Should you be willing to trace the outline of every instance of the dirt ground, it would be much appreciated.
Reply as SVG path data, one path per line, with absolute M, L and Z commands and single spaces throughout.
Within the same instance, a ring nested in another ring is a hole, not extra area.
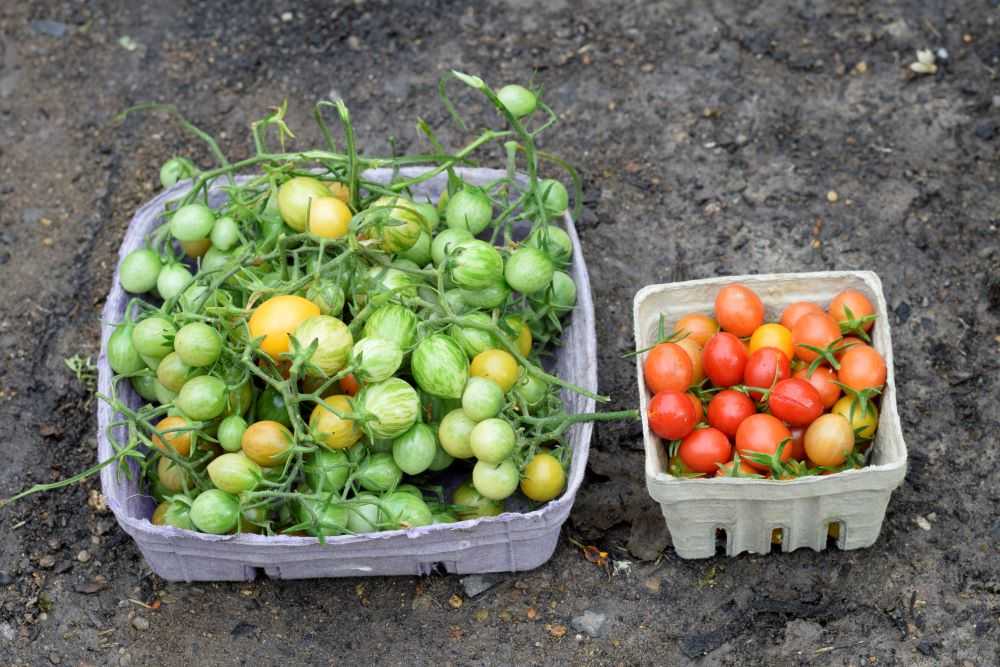
M 910 458 L 908 479 L 893 495 L 879 542 L 871 549 L 682 561 L 675 555 L 645 489 L 639 425 L 602 425 L 596 429 L 587 479 L 553 560 L 536 571 L 498 577 L 493 588 L 473 598 L 459 576 L 177 585 L 152 576 L 129 537 L 86 500 L 95 483 L 28 499 L 0 511 L 0 665 L 287 664 L 417 664 L 997 665 L 1000 661 L 1000 457 L 997 452 L 1000 339 L 1000 152 L 1000 9 L 997 0 L 749 3 L 733 0 L 634 2 L 355 3 L 229 3 L 37 2 L 0 5 L 0 436 L 8 462 L 0 468 L 0 496 L 80 470 L 95 460 L 94 401 L 63 360 L 98 355 L 99 309 L 109 288 L 117 247 L 134 209 L 155 192 L 159 163 L 192 143 L 162 116 L 146 114 L 116 125 L 111 118 L 128 105 L 151 100 L 174 102 L 236 157 L 248 154 L 247 124 L 287 97 L 301 146 L 318 140 L 307 119 L 317 98 L 343 97 L 350 106 L 363 148 L 382 152 L 393 134 L 402 150 L 414 146 L 417 115 L 442 128 L 448 121 L 434 93 L 439 74 L 455 66 L 497 84 L 534 77 L 564 121 L 545 146 L 579 166 L 586 179 L 585 213 L 579 223 L 597 305 L 601 388 L 620 409 L 636 405 L 631 328 L 631 297 L 644 284 L 718 275 L 823 269 L 874 269 L 882 277 L 891 311 L 900 407 Z M 908 75 L 917 48 L 946 49 L 935 75 Z M 607 550 L 615 566 L 606 571 L 585 560 L 574 541 Z

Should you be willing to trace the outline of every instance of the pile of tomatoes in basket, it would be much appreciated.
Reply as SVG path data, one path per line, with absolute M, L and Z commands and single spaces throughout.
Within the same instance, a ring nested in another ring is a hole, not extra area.
M 669 335 L 661 318 L 659 342 L 650 349 L 644 362 L 644 380 L 652 395 L 646 414 L 652 431 L 668 443 L 669 473 L 675 476 L 722 476 L 788 479 L 817 474 L 828 474 L 863 466 L 878 423 L 876 399 L 886 380 L 887 368 L 883 356 L 873 346 L 869 335 L 876 317 L 873 303 L 861 292 L 850 288 L 837 294 L 825 309 L 815 302 L 794 302 L 785 307 L 778 322 L 765 322 L 765 305 L 754 291 L 741 283 L 724 286 L 716 296 L 714 318 L 704 313 L 689 313 L 678 320 Z

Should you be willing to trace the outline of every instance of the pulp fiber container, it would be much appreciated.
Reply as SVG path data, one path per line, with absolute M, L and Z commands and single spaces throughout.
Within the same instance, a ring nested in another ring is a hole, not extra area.
M 458 574 L 530 570 L 550 559 L 583 477 L 593 424 L 579 423 L 570 428 L 566 436 L 574 454 L 564 495 L 533 511 L 504 513 L 500 516 L 370 534 L 331 537 L 323 544 L 313 537 L 241 535 L 209 535 L 149 523 L 156 502 L 145 493 L 133 464 L 132 480 L 117 474 L 113 465 L 101 470 L 102 491 L 121 528 L 131 535 L 153 571 L 167 581 L 251 580 L 259 576 L 283 579 L 383 575 L 425 575 L 433 572 Z M 564 221 L 574 248 L 571 274 L 578 288 L 578 298 L 553 366 L 558 375 L 595 393 L 597 388 L 594 313 L 587 271 L 572 219 L 567 214 Z M 160 195 L 136 211 L 119 252 L 119 261 L 142 244 L 145 236 L 161 223 L 165 203 L 183 195 L 191 183 L 180 184 Z M 102 316 L 105 325 L 121 322 L 129 296 L 120 287 L 117 271 Z M 106 432 L 114 418 L 111 407 L 102 401 L 98 406 L 98 460 L 105 460 L 113 454 Z M 109 395 L 113 373 L 105 358 L 112 326 L 104 326 L 99 364 L 99 392 Z M 484 184 L 505 176 L 505 172 L 485 169 L 459 169 L 462 179 L 474 184 Z M 594 400 L 564 390 L 563 397 L 568 413 L 593 412 Z M 434 201 L 447 184 L 444 173 L 414 189 L 414 195 L 430 195 Z M 134 408 L 142 402 L 125 382 L 119 386 L 120 395 Z M 388 169 L 366 172 L 365 180 L 387 182 L 393 174 Z M 401 169 L 402 176 L 416 176 L 423 171 L 419 168 Z M 225 197 L 216 191 L 213 206 Z
M 725 553 L 732 557 L 742 552 L 769 553 L 773 529 L 781 529 L 783 552 L 806 546 L 818 551 L 826 548 L 829 524 L 839 524 L 838 546 L 843 550 L 870 547 L 878 537 L 889 497 L 905 476 L 907 452 L 897 411 L 892 352 L 886 305 L 879 277 L 871 271 L 824 272 L 736 276 L 648 286 L 637 292 L 634 302 L 634 322 L 637 350 L 655 343 L 659 316 L 663 314 L 668 332 L 682 315 L 694 312 L 712 313 L 717 292 L 725 285 L 739 281 L 755 291 L 765 303 L 767 321 L 776 321 L 784 307 L 795 301 L 814 301 L 825 308 L 839 291 L 849 288 L 861 290 L 876 307 L 877 318 L 871 334 L 875 348 L 885 357 L 888 378 L 880 400 L 880 419 L 868 466 L 828 476 L 807 477 L 789 481 L 732 478 L 686 479 L 669 476 L 664 442 L 651 431 L 645 418 L 643 424 L 647 488 L 652 498 L 660 504 L 677 554 L 683 558 L 703 558 L 715 555 L 718 531 L 725 531 Z M 643 376 L 644 354 L 636 357 L 641 411 L 645 416 L 650 398 Z

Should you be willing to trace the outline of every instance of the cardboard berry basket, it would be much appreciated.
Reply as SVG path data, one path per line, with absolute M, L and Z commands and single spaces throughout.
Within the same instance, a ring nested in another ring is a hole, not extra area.
M 113 465 L 101 471 L 102 491 L 121 528 L 133 538 L 152 570 L 165 579 L 177 581 L 251 580 L 259 576 L 286 579 L 321 577 L 428 574 L 432 572 L 473 573 L 529 570 L 550 559 L 583 477 L 587 461 L 592 423 L 575 423 L 566 433 L 573 457 L 564 494 L 538 509 L 520 512 L 511 502 L 509 512 L 493 517 L 368 534 L 330 537 L 322 544 L 313 537 L 241 535 L 212 535 L 151 524 L 150 519 L 156 503 L 146 494 L 134 464 L 132 479 L 117 473 Z M 587 269 L 571 217 L 567 214 L 563 222 L 575 248 L 569 272 L 577 286 L 577 303 L 563 335 L 563 346 L 556 350 L 554 373 L 594 393 L 597 388 L 594 314 Z M 181 196 L 190 185 L 186 181 L 159 195 L 135 213 L 118 254 L 120 259 L 143 244 L 144 238 L 161 223 L 165 203 Z M 99 392 L 109 395 L 113 373 L 105 358 L 112 325 L 121 321 L 129 297 L 120 286 L 117 271 L 102 314 L 104 325 L 99 366 Z M 102 461 L 114 454 L 106 431 L 113 418 L 111 407 L 104 401 L 98 403 L 98 457 Z M 594 400 L 565 390 L 562 395 L 568 413 L 593 412 Z M 459 169 L 464 181 L 482 185 L 503 176 L 506 172 L 484 169 Z M 444 173 L 414 188 L 414 195 L 430 195 L 434 201 L 447 183 Z M 365 180 L 386 182 L 394 175 L 389 169 L 366 172 Z M 132 407 L 140 406 L 140 398 L 123 382 L 119 391 Z M 419 175 L 420 167 L 400 170 L 403 176 Z
M 731 557 L 743 552 L 770 553 L 773 530 L 781 529 L 781 550 L 790 552 L 803 546 L 822 551 L 827 545 L 829 524 L 838 525 L 837 546 L 842 549 L 867 548 L 877 540 L 891 493 L 905 477 L 907 452 L 897 410 L 892 351 L 886 303 L 878 275 L 867 271 L 824 272 L 734 276 L 650 286 L 641 289 L 634 298 L 634 330 L 637 350 L 654 344 L 661 313 L 669 330 L 682 315 L 695 312 L 712 313 L 716 294 L 723 286 L 739 281 L 755 291 L 764 303 L 767 321 L 776 321 L 784 307 L 795 301 L 814 301 L 825 308 L 836 294 L 848 287 L 862 291 L 875 306 L 877 317 L 871 334 L 875 348 L 883 355 L 887 368 L 887 380 L 880 400 L 880 418 L 867 467 L 825 476 L 805 477 L 787 481 L 736 478 L 684 479 L 668 475 L 665 443 L 651 431 L 645 417 L 643 421 L 647 491 L 661 506 L 677 554 L 683 558 L 704 558 L 716 555 L 717 537 L 725 532 L 725 553 Z M 641 412 L 645 416 L 650 398 L 643 376 L 644 354 L 636 357 Z

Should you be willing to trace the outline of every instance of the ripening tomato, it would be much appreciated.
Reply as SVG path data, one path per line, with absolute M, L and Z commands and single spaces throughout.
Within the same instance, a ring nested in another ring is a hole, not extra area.
M 689 337 L 681 340 L 675 343 L 687 353 L 692 363 L 692 376 L 691 385 L 698 385 L 704 378 L 704 374 L 702 360 L 702 346 Z
M 333 196 L 346 203 L 350 203 L 350 188 L 344 183 L 337 181 L 331 181 L 326 183 L 326 186 Z
M 833 406 L 841 395 L 841 387 L 837 384 L 838 378 L 837 373 L 830 368 L 824 366 L 820 366 L 815 369 L 811 376 L 808 373 L 808 368 L 802 368 L 795 372 L 792 376 L 808 381 L 816 389 L 819 394 L 824 407 L 828 409 Z
M 782 443 L 791 438 L 791 434 L 788 428 L 777 418 L 769 414 L 759 413 L 747 418 L 741 423 L 736 435 L 736 448 L 742 458 L 755 452 L 770 455 L 774 455 Z M 781 461 L 787 461 L 791 456 L 791 448 L 786 444 L 782 451 Z M 751 461 L 747 461 L 750 465 L 759 470 L 768 470 L 767 466 Z
M 731 333 L 721 332 L 711 338 L 703 349 L 702 363 L 705 374 L 716 387 L 726 387 L 741 383 L 748 357 L 747 349 L 739 339 Z
M 874 306 L 864 294 L 857 290 L 848 289 L 837 294 L 831 302 L 829 308 L 829 314 L 840 325 L 850 326 L 851 321 L 857 321 L 875 314 Z M 874 326 L 874 318 L 862 324 L 863 330 L 868 331 Z
M 758 471 L 747 462 L 741 459 L 737 468 L 735 460 L 732 460 L 719 466 L 716 477 L 759 477 Z
M 752 400 L 746 395 L 737 391 L 728 389 L 720 392 L 713 397 L 709 403 L 707 411 L 707 420 L 710 425 L 730 437 L 734 437 L 741 423 L 747 418 L 756 413 L 756 408 Z
M 349 224 L 353 216 L 347 204 L 341 199 L 335 196 L 317 197 L 310 200 L 308 219 L 308 230 L 313 236 L 329 239 L 339 239 L 346 235 L 348 231 Z
M 707 341 L 719 331 L 719 324 L 712 318 L 707 315 L 699 313 L 694 313 L 686 315 L 679 319 L 674 328 L 674 332 L 678 333 L 683 332 L 687 333 L 686 339 L 692 340 L 700 346 L 704 346 Z
M 849 421 L 843 415 L 830 413 L 823 415 L 812 423 L 806 432 L 804 441 L 806 454 L 813 463 L 820 466 L 832 467 L 841 465 L 852 451 L 854 446 L 854 434 Z
M 777 383 L 772 391 L 768 403 L 770 413 L 776 417 L 794 426 L 804 426 L 812 422 L 823 413 L 824 407 L 818 391 L 808 381 L 798 378 L 788 378 Z
M 846 336 L 839 341 L 836 346 L 836 350 L 834 354 L 835 358 L 838 362 L 841 360 L 848 350 L 859 347 L 868 347 L 868 344 L 859 338 L 854 336 Z
M 190 424 L 183 418 L 178 416 L 168 416 L 158 422 L 154 427 L 157 432 L 162 433 L 162 437 L 154 433 L 151 439 L 155 446 L 165 450 L 167 445 L 173 448 L 180 456 L 187 457 L 191 449 L 192 431 L 177 431 L 166 433 L 175 429 L 191 428 Z
M 783 311 L 780 321 L 781 325 L 790 330 L 794 328 L 795 323 L 803 316 L 807 314 L 825 314 L 823 310 L 818 304 L 811 302 L 799 301 L 788 305 Z
M 687 395 L 691 401 L 695 409 L 696 417 L 696 423 L 700 423 L 704 418 L 704 407 L 701 400 L 694 394 L 689 392 Z
M 694 430 L 683 439 L 677 450 L 677 455 L 689 470 L 710 475 L 715 474 L 718 469 L 718 464 L 722 464 L 731 459 L 732 453 L 732 446 L 725 434 L 715 428 L 709 427 Z
M 838 324 L 830 317 L 824 313 L 810 313 L 802 316 L 795 324 L 792 329 L 793 340 L 795 347 L 795 356 L 807 362 L 811 362 L 819 356 L 816 352 L 803 346 L 810 346 L 822 349 L 828 347 L 840 338 L 841 334 Z
M 779 324 L 773 323 L 766 323 L 757 328 L 751 336 L 749 343 L 749 351 L 751 355 L 758 350 L 767 347 L 775 348 L 781 351 L 790 360 L 794 355 L 794 350 L 791 331 L 787 328 Z
M 357 422 L 349 419 L 347 415 L 353 415 L 353 408 L 348 398 L 342 395 L 330 395 L 323 398 L 323 402 L 316 404 L 309 418 L 309 424 L 315 438 L 331 449 L 337 450 L 351 448 L 364 434 Z
M 791 435 L 791 440 L 787 447 L 791 452 L 790 458 L 801 461 L 805 460 L 804 437 L 807 429 L 803 426 L 793 426 L 789 428 Z
M 877 407 L 870 401 L 866 402 L 866 408 L 862 410 L 860 403 L 854 396 L 843 396 L 833 407 L 831 412 L 842 415 L 847 419 L 859 439 L 871 439 L 875 434 L 879 419 Z
M 289 335 L 304 321 L 321 313 L 319 307 L 307 299 L 293 295 L 278 295 L 265 301 L 256 307 L 249 320 L 250 338 L 265 337 L 261 345 L 261 350 L 276 360 L 281 354 L 289 350 Z
M 654 394 L 664 391 L 674 391 L 679 392 L 686 391 L 692 383 L 693 375 L 693 365 L 690 357 L 685 349 L 674 343 L 662 343 L 655 346 L 648 354 L 644 363 L 644 377 L 648 388 Z
M 355 396 L 361 387 L 352 372 L 339 380 L 339 386 L 345 393 L 351 396 Z
M 751 354 L 744 369 L 743 383 L 751 387 L 771 388 L 779 381 L 791 376 L 789 357 L 780 350 L 774 347 L 762 347 Z M 762 393 L 751 391 L 751 396 L 756 400 L 760 400 Z
M 648 406 L 648 415 L 650 428 L 660 437 L 666 440 L 676 440 L 684 437 L 691 432 L 696 423 L 696 414 L 695 409 L 687 395 L 677 391 L 664 391 L 656 394 L 651 400 Z
M 291 451 L 293 444 L 293 437 L 289 430 L 276 421 L 266 420 L 253 423 L 246 429 L 241 440 L 241 447 L 244 454 L 259 465 L 267 467 L 272 467 L 284 463 Z
M 722 329 L 739 337 L 749 336 L 764 322 L 764 306 L 757 294 L 743 284 L 735 283 L 723 287 L 719 292 L 715 301 L 715 314 Z
M 886 380 L 887 372 L 886 364 L 881 354 L 873 348 L 868 346 L 859 346 L 846 351 L 840 361 L 841 367 L 838 373 L 839 381 L 844 385 L 858 391 L 869 389 L 881 389 Z

